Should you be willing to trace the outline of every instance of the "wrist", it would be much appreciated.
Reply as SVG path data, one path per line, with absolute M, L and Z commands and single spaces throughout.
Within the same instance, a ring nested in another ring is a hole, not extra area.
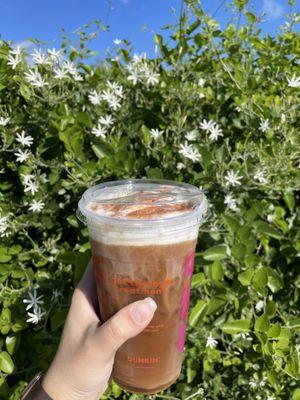
M 45 392 L 50 396 L 52 400 L 73 400 L 73 397 L 71 393 L 67 389 L 64 384 L 64 378 L 62 375 L 59 380 L 49 369 L 41 381 L 41 385 Z

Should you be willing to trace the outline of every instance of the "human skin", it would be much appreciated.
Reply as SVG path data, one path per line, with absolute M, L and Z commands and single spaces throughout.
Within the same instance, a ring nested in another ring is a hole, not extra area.
M 57 352 L 52 363 L 43 380 L 42 385 L 47 394 L 54 400 L 98 400 L 107 387 L 113 366 L 115 354 L 119 347 L 129 339 L 139 334 L 150 322 L 157 307 L 153 299 L 149 297 L 130 304 L 119 311 L 110 319 L 102 324 L 98 315 L 98 303 L 92 263 L 90 262 L 83 277 L 76 288 L 73 295 L 71 305 Z

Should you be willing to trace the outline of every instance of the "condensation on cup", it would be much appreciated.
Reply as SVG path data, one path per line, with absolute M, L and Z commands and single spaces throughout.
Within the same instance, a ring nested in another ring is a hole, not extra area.
M 122 387 L 131 392 L 147 394 L 155 394 L 167 388 L 176 381 L 180 373 L 182 362 L 194 259 L 199 227 L 207 215 L 208 203 L 203 191 L 189 184 L 163 180 L 131 179 L 103 183 L 95 186 L 85 192 L 79 202 L 78 217 L 87 224 L 91 244 L 93 263 L 97 288 L 101 322 L 105 321 L 123 307 L 137 300 L 152 297 L 158 306 L 153 318 L 144 331 L 137 336 L 129 340 L 117 351 L 112 374 L 114 380 Z

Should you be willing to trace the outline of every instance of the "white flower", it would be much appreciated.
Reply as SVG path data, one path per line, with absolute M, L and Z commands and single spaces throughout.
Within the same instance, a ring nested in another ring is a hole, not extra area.
M 184 167 L 185 169 L 185 165 L 183 163 L 179 162 L 179 164 L 178 162 L 176 168 L 179 170 L 183 169 Z
M 31 53 L 32 60 L 33 60 L 35 64 L 39 65 L 43 65 L 48 64 L 50 63 L 48 57 L 43 53 L 42 53 L 41 49 L 37 50 L 36 48 L 32 54 Z
M 17 157 L 16 161 L 21 162 L 21 163 L 25 161 L 30 157 L 31 153 L 27 150 L 23 151 L 20 149 L 15 153 L 13 154 Z
M 276 400 L 274 396 L 270 395 L 267 397 L 267 400 Z
M 8 62 L 6 63 L 9 65 L 11 65 L 12 69 L 15 69 L 17 66 L 21 61 L 21 60 L 18 55 L 13 56 L 12 54 L 9 54 L 7 58 Z
M 21 46 L 18 45 L 17 47 L 9 51 L 9 54 L 16 55 L 16 56 L 20 56 L 22 54 L 22 50 Z
M 277 217 L 273 214 L 269 214 L 267 217 L 267 219 L 269 223 L 273 223 L 276 218 Z
M 34 86 L 37 87 L 43 87 L 47 85 L 49 85 L 42 77 L 40 73 L 38 71 L 36 67 L 34 70 L 30 70 L 23 75 L 25 75 L 25 79 Z
M 203 130 L 209 131 L 210 130 L 213 125 L 214 127 L 215 122 L 212 120 L 206 121 L 206 119 L 204 119 L 200 124 L 200 128 Z
M 286 122 L 286 116 L 283 112 L 281 115 L 281 122 L 284 123 Z
M 31 146 L 33 142 L 33 137 L 29 135 L 27 137 L 25 131 L 20 132 L 22 133 L 17 133 L 16 136 L 16 140 L 24 146 L 31 147 Z
M 209 135 L 209 139 L 213 141 L 217 140 L 219 136 L 223 136 L 222 130 L 219 126 L 218 124 L 213 124 L 209 129 L 210 134 Z
M 62 294 L 61 290 L 54 289 L 53 292 L 52 299 L 56 300 L 60 297 L 62 297 Z
M 259 300 L 255 306 L 256 313 L 257 312 L 261 312 L 264 308 L 264 302 L 261 300 Z
M 115 89 L 115 95 L 121 98 L 122 98 L 124 97 L 123 88 L 124 87 L 120 86 L 119 87 Z
M 200 160 L 201 156 L 198 150 L 191 145 L 186 142 L 184 143 L 186 144 L 180 144 L 180 148 L 179 153 L 183 155 L 185 157 L 193 161 L 194 162 L 196 162 Z
M 63 68 L 54 68 L 53 70 L 54 74 L 54 78 L 60 80 L 68 77 L 68 72 Z
M 35 176 L 31 174 L 26 174 L 22 175 L 24 185 L 28 185 L 27 184 L 35 179 Z
M 198 82 L 198 86 L 203 87 L 205 83 L 205 79 L 201 78 L 199 78 Z
M 120 45 L 122 41 L 120 39 L 116 38 L 115 38 L 113 42 L 115 43 L 113 44 Z
M 108 101 L 110 101 L 113 97 L 114 99 L 115 95 L 111 90 L 106 90 L 108 91 L 103 91 L 102 95 L 101 95 L 103 100 Z
M 122 98 L 123 98 L 123 87 L 115 82 L 112 82 L 108 81 L 107 84 L 108 87 L 112 90 L 114 95 L 119 97 Z M 103 94 L 103 98 L 106 99 L 106 95 L 110 96 L 109 95 L 110 91 L 106 92 L 104 90 Z
M 92 130 L 92 134 L 96 136 L 97 137 L 101 136 L 101 137 L 105 138 L 106 136 L 107 131 L 105 127 L 102 126 L 98 123 L 97 127 L 94 127 Z
M 90 102 L 94 105 L 96 105 L 100 104 L 101 100 L 102 100 L 102 96 L 101 92 L 97 92 L 96 90 L 93 90 L 89 92 L 88 98 Z
M 107 100 L 109 107 L 113 109 L 114 110 L 116 110 L 121 107 L 120 100 L 121 99 L 119 99 L 115 96 L 112 97 L 108 100 Z
M 28 192 L 30 191 L 33 196 L 37 191 L 38 193 L 38 184 L 36 182 L 32 181 L 28 181 L 26 184 L 24 181 L 24 185 L 25 187 L 24 192 Z
M 207 337 L 206 347 L 213 348 L 214 348 L 218 345 L 218 341 L 214 339 L 210 334 L 208 338 Z
M 46 312 L 42 312 L 41 308 L 39 307 L 35 307 L 37 308 L 34 308 L 32 313 L 30 312 L 27 313 L 30 318 L 27 319 L 26 322 L 30 322 L 36 324 L 41 321 L 41 320 L 46 314 Z
M 84 80 L 82 76 L 77 72 L 75 73 L 72 74 L 72 75 L 75 81 L 82 81 Z
M 241 112 L 243 110 L 238 106 L 236 106 L 235 109 L 237 112 Z
M 262 132 L 266 132 L 269 128 L 270 130 L 270 126 L 269 119 L 264 119 L 266 120 L 261 119 L 260 125 L 259 128 Z
M 62 50 L 55 51 L 57 50 L 54 47 L 52 50 L 50 49 L 47 50 L 47 52 L 49 56 L 50 59 L 54 62 L 59 62 L 61 55 Z
M 242 179 L 242 177 L 238 175 L 238 173 L 232 170 L 228 171 L 227 170 L 227 175 L 225 177 L 226 182 L 226 186 L 237 186 L 241 185 L 240 179 Z
M 3 237 L 8 235 L 9 224 L 8 223 L 8 217 L 6 216 L 0 216 L 0 237 Z
M 147 71 L 145 75 L 147 85 L 154 85 L 159 83 L 159 76 L 161 76 L 157 73 L 151 72 L 152 71 Z
M 254 175 L 254 179 L 258 181 L 259 183 L 266 184 L 267 182 L 266 176 L 265 172 L 261 171 L 259 171 Z
M 133 84 L 135 85 L 139 82 L 141 77 L 140 78 L 140 74 L 139 71 L 135 70 L 133 71 L 131 71 L 131 73 L 127 78 L 127 80 L 132 81 Z
M 224 202 L 228 207 L 230 209 L 234 211 L 237 211 L 237 207 L 236 200 L 231 193 L 228 193 L 225 197 Z
M 253 379 L 252 378 L 249 382 L 249 387 L 252 389 L 254 389 L 258 387 L 258 382 Z
M 7 118 L 1 117 L 0 120 L 0 126 L 5 126 L 9 123 L 10 119 L 11 118 Z
M 199 99 L 205 98 L 205 94 L 201 92 L 200 91 L 197 95 Z
M 100 117 L 99 119 L 99 123 L 105 126 L 109 126 L 108 127 L 112 125 L 113 123 L 113 119 L 111 115 L 108 115 L 104 117 Z
M 29 210 L 33 212 L 40 212 L 44 207 L 45 203 L 40 200 L 39 201 L 33 200 L 30 204 Z
M 26 311 L 30 309 L 31 308 L 35 309 L 36 308 L 43 304 L 44 303 L 43 299 L 42 301 L 43 295 L 37 296 L 37 292 L 35 288 L 32 293 L 29 290 L 28 295 L 29 299 L 24 299 L 23 301 L 26 305 L 27 303 L 26 310 Z
M 143 61 L 147 58 L 147 56 L 145 52 L 144 52 L 139 55 L 135 53 L 132 60 L 133 63 L 139 63 Z
M 191 141 L 195 141 L 197 138 L 197 132 L 196 130 L 192 130 L 192 131 L 186 133 L 185 138 L 186 140 Z
M 163 130 L 159 131 L 158 129 L 151 129 L 150 132 L 151 135 L 155 140 L 159 138 L 157 137 L 163 136 L 161 135 L 165 132 Z
M 298 88 L 300 87 L 300 76 L 296 77 L 295 73 L 292 78 L 287 78 L 288 82 L 288 85 L 289 87 Z
M 66 72 L 70 73 L 72 75 L 77 74 L 77 70 L 73 62 L 72 62 L 68 60 L 67 61 L 63 61 L 63 64 L 62 65 Z

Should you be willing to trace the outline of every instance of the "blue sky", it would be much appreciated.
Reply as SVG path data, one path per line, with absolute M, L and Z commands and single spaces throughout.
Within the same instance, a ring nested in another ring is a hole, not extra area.
M 101 58 L 104 54 L 105 49 L 112 46 L 115 38 L 125 38 L 133 43 L 134 51 L 138 53 L 144 51 L 151 56 L 154 50 L 153 37 L 153 32 L 159 32 L 161 27 L 168 23 L 173 23 L 176 19 L 172 7 L 179 14 L 181 0 L 52 0 L 44 1 L 38 0 L 0 0 L 0 31 L 3 39 L 21 43 L 30 37 L 48 41 L 47 47 L 59 47 L 61 30 L 63 26 L 69 34 L 85 23 L 99 18 L 104 23 L 110 25 L 111 32 L 102 34 L 92 43 L 92 48 L 98 51 Z M 255 11 L 261 12 L 264 8 L 267 13 L 267 20 L 261 26 L 264 32 L 274 33 L 284 21 L 284 14 L 290 10 L 285 0 L 250 0 L 249 10 L 253 6 Z M 224 5 L 218 8 L 225 1 L 219 0 L 202 0 L 203 5 L 208 13 L 213 14 L 218 10 L 214 18 L 224 25 L 230 15 Z

